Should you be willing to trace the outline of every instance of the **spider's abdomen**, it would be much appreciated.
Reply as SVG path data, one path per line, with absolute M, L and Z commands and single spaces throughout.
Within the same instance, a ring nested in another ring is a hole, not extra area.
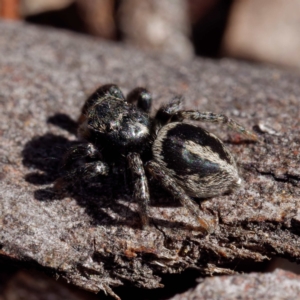
M 153 146 L 153 152 L 154 160 L 158 162 L 164 169 L 174 177 L 179 185 L 183 187 L 187 194 L 193 197 L 210 197 L 222 194 L 235 188 L 241 181 L 238 174 L 235 162 L 232 156 L 221 141 L 214 135 L 199 127 L 188 124 L 179 123 L 169 123 L 160 130 Z

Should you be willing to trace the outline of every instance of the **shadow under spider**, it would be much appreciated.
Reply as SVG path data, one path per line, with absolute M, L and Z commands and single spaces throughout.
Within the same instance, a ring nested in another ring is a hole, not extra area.
M 122 225 L 134 228 L 140 228 L 140 218 L 138 213 L 134 211 L 124 203 L 134 201 L 132 198 L 133 191 L 129 171 L 124 174 L 115 174 L 108 176 L 103 176 L 96 182 L 91 185 L 81 184 L 72 185 L 63 191 L 58 191 L 53 188 L 53 183 L 62 176 L 61 162 L 66 151 L 72 146 L 80 144 L 80 141 L 71 141 L 62 136 L 48 133 L 44 135 L 35 137 L 26 144 L 22 152 L 24 166 L 39 170 L 25 175 L 25 180 L 30 183 L 39 186 L 48 185 L 46 188 L 37 189 L 34 193 L 35 200 L 44 201 L 51 201 L 60 200 L 67 196 L 74 198 L 80 206 L 84 207 L 86 211 L 92 218 L 95 225 Z M 177 207 L 181 205 L 176 201 L 154 181 L 149 180 L 149 184 L 151 199 L 151 205 L 165 207 Z M 77 123 L 75 122 L 66 115 L 61 114 L 57 114 L 48 118 L 48 122 L 68 131 L 72 134 L 76 134 Z M 150 218 L 151 222 L 162 227 L 171 227 L 186 228 L 186 223 L 185 225 L 180 222 L 170 222 L 163 220 L 154 218 Z M 112 218 L 105 210 L 110 210 L 120 217 L 120 220 Z M 117 201 L 121 199 L 123 203 Z

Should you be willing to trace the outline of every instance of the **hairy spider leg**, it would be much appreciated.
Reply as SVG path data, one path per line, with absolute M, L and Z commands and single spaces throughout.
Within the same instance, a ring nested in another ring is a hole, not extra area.
M 143 111 L 147 113 L 149 113 L 151 108 L 152 102 L 152 96 L 150 92 L 146 89 L 141 87 L 140 87 L 133 89 L 127 96 L 126 101 L 129 103 L 137 103 L 137 107 Z
M 134 185 L 134 198 L 137 202 L 139 206 L 139 212 L 143 227 L 146 227 L 149 223 L 149 209 L 148 207 L 150 199 L 148 183 L 143 164 L 139 154 L 135 153 L 129 153 L 127 157 L 128 163 L 132 174 Z
M 82 143 L 70 147 L 65 154 L 63 158 L 62 164 L 62 168 L 67 170 L 70 168 L 74 167 L 74 164 L 81 160 L 85 159 L 88 160 L 101 160 L 102 158 L 101 154 L 95 146 L 91 143 Z
M 108 175 L 109 171 L 109 166 L 105 163 L 101 161 L 95 161 L 93 162 L 85 163 L 82 165 L 78 165 L 68 171 L 66 171 L 64 175 L 56 180 L 54 184 L 54 188 L 57 189 L 63 189 L 61 188 L 71 185 L 69 184 L 74 185 L 80 181 L 84 181 L 91 180 L 91 179 L 100 175 Z
M 64 177 L 64 178 L 69 180 L 73 180 L 75 179 L 80 180 L 84 179 L 85 180 L 89 180 L 100 175 L 108 175 L 109 169 L 108 165 L 105 163 L 101 161 L 96 161 L 92 162 L 86 163 L 80 166 L 77 166 L 68 171 Z
M 187 208 L 192 215 L 197 220 L 200 225 L 199 230 L 204 232 L 209 233 L 213 232 L 214 227 L 211 220 L 206 219 L 200 216 L 203 214 L 199 208 L 196 202 L 188 196 L 184 190 L 176 182 L 176 181 L 163 170 L 160 165 L 153 161 L 149 161 L 146 165 L 146 167 L 150 174 L 158 181 L 162 184 L 164 188 L 168 191 L 178 200 L 179 200 L 182 205 Z
M 100 160 L 101 156 L 98 150 L 90 143 L 75 145 L 69 149 L 64 157 L 63 162 L 63 168 L 65 171 L 63 175 L 55 181 L 54 188 L 56 189 L 60 189 L 65 186 L 72 184 L 76 184 L 79 180 L 89 180 L 100 175 L 108 175 L 109 171 L 109 166 L 105 163 Z
M 170 121 L 171 117 L 181 110 L 183 105 L 184 98 L 182 96 L 176 95 L 178 96 L 173 97 L 167 104 L 160 107 L 156 114 L 155 119 L 161 126 L 166 124 Z
M 203 112 L 195 110 L 185 110 L 187 111 L 182 110 L 175 113 L 172 117 L 171 122 L 175 121 L 179 121 L 188 120 L 205 122 L 218 123 L 224 124 L 226 125 L 233 130 L 234 130 L 255 141 L 259 140 L 258 139 L 257 135 L 252 132 L 247 130 L 241 125 L 236 122 L 230 118 L 222 114 L 218 114 L 210 112 Z

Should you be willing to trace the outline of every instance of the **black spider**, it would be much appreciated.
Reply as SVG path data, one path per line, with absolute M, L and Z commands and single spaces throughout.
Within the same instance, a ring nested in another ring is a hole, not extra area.
M 125 172 L 128 167 L 131 171 L 134 189 L 134 197 L 138 204 L 142 225 L 146 226 L 149 222 L 149 212 L 148 208 L 149 198 L 148 183 L 145 170 L 188 209 L 193 216 L 198 220 L 201 230 L 212 231 L 208 221 L 201 217 L 199 207 L 190 197 L 212 197 L 235 189 L 241 182 L 234 159 L 221 141 L 214 135 L 199 127 L 181 122 L 185 120 L 192 120 L 223 123 L 255 140 L 256 136 L 226 116 L 209 112 L 202 112 L 194 110 L 181 110 L 182 102 L 182 97 L 175 97 L 166 105 L 161 107 L 153 118 L 149 116 L 152 100 L 151 94 L 145 88 L 136 88 L 125 98 L 117 85 L 109 84 L 98 88 L 87 100 L 83 107 L 79 123 L 78 136 L 86 142 L 72 147 L 66 153 L 63 164 L 65 174 L 60 180 L 67 182 L 76 182 L 96 180 L 102 180 L 98 178 L 109 174 L 117 167 L 124 166 L 121 172 Z

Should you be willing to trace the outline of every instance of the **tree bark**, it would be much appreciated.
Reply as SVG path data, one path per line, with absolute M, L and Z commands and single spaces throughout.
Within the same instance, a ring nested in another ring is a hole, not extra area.
M 0 191 L 0 254 L 1 258 L 20 264 L 40 266 L 84 289 L 96 292 L 102 290 L 114 296 L 113 287 L 127 284 L 150 289 L 162 287 L 161 276 L 167 273 L 179 273 L 188 268 L 197 268 L 205 275 L 234 273 L 238 261 L 263 261 L 279 256 L 298 262 L 300 257 L 299 236 L 300 221 L 299 198 L 300 188 L 299 115 L 300 75 L 266 66 L 224 59 L 216 61 L 201 58 L 182 63 L 171 57 L 147 54 L 119 44 L 114 44 L 70 33 L 15 23 L 1 23 L 0 55 Z M 76 143 L 76 122 L 85 99 L 98 86 L 110 82 L 118 84 L 125 93 L 137 86 L 143 86 L 153 92 L 155 109 L 167 101 L 176 93 L 183 94 L 186 99 L 185 108 L 223 113 L 258 133 L 260 142 L 249 142 L 239 135 L 216 126 L 200 124 L 221 138 L 236 158 L 243 181 L 241 188 L 231 194 L 199 201 L 203 214 L 214 221 L 214 232 L 207 234 L 194 230 L 194 217 L 151 180 L 150 227 L 141 231 L 137 206 L 132 200 L 132 194 L 122 179 L 103 183 L 89 190 L 82 188 L 64 194 L 53 191 L 53 183 L 59 176 L 60 161 L 66 149 Z

